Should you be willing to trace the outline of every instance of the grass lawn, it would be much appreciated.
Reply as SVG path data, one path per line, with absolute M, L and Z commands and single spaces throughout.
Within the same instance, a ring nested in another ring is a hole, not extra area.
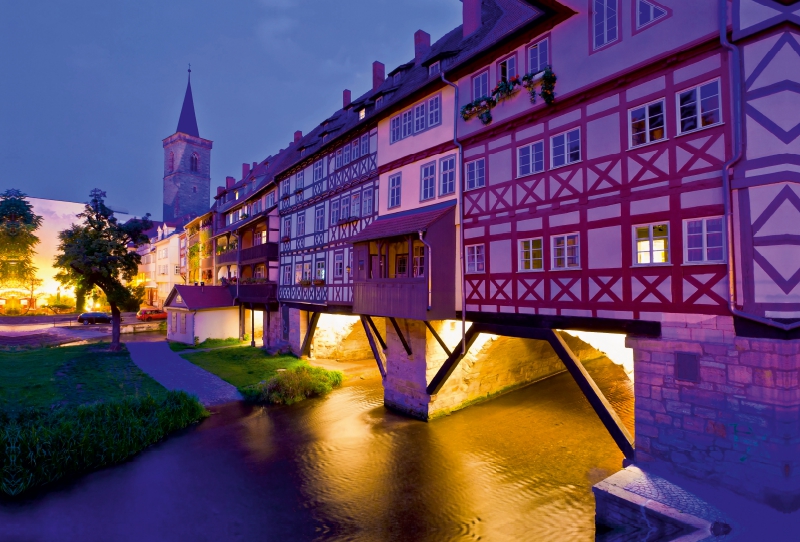
M 249 338 L 239 342 L 238 338 L 216 339 L 212 339 L 210 338 L 196 345 L 191 345 L 170 341 L 169 345 L 172 351 L 177 352 L 182 352 L 188 350 L 218 348 L 249 344 L 250 344 Z
M 116 352 L 109 352 L 107 344 L 85 345 L 12 352 L 0 352 L 0 410 L 11 412 L 28 407 L 49 408 L 53 405 L 75 405 L 150 395 L 156 398 L 163 398 L 167 390 L 135 366 L 126 349 Z
M 307 365 L 305 362 L 293 356 L 269 356 L 261 349 L 248 346 L 241 346 L 206 352 L 185 353 L 181 356 L 194 364 L 216 375 L 240 389 L 259 383 L 276 375 L 278 369 L 287 369 Z

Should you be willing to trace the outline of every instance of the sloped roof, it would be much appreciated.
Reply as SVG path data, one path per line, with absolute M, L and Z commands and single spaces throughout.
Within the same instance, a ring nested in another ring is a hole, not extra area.
M 359 233 L 350 238 L 348 242 L 355 243 L 405 235 L 427 230 L 428 227 L 443 217 L 457 204 L 454 200 L 421 208 L 382 216 L 366 227 Z
M 172 307 L 176 294 L 180 294 L 184 305 L 190 310 L 197 310 L 219 308 L 234 307 L 233 298 L 227 286 L 198 286 L 176 285 L 173 289 L 165 303 L 165 307 Z
M 191 87 L 190 76 L 191 70 L 189 70 L 189 78 L 180 116 L 176 132 L 184 133 L 199 138 L 199 133 L 193 102 Z

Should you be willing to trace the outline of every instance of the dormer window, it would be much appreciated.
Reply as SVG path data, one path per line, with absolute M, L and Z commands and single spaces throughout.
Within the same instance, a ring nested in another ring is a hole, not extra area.
M 393 84 L 396 85 L 401 81 L 402 77 L 402 72 L 397 72 L 393 77 Z
M 384 98 L 383 96 L 379 96 L 375 101 L 375 107 L 376 109 L 382 107 Z
M 366 108 L 362 108 L 359 112 L 359 120 L 363 120 L 365 118 L 366 114 Z
M 441 66 L 440 61 L 435 62 L 429 66 L 429 76 L 433 76 L 438 75 L 441 71 Z
M 329 135 L 330 134 L 326 133 L 322 135 L 322 139 L 323 143 L 326 143 L 328 139 Z
M 301 147 L 300 152 L 301 157 L 304 157 L 306 153 L 306 148 L 302 148 Z

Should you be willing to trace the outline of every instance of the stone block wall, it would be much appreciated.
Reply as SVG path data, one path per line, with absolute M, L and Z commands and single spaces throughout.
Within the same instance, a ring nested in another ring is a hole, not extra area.
M 429 420 L 505 392 L 562 372 L 565 368 L 548 343 L 541 341 L 481 335 L 439 392 L 433 396 L 427 395 L 426 388 L 448 356 L 421 320 L 398 320 L 398 325 L 412 348 L 412 355 L 408 357 L 391 323 L 386 323 L 387 345 L 387 377 L 384 383 L 384 401 L 387 406 L 421 419 Z M 433 327 L 451 349 L 458 348 L 460 337 L 460 322 L 431 322 Z M 573 336 L 565 335 L 565 339 L 582 360 L 597 358 L 603 354 Z
M 636 462 L 666 462 L 682 473 L 724 486 L 742 494 L 753 497 L 781 510 L 797 510 L 800 503 L 800 341 L 743 338 L 735 336 L 732 317 L 664 314 L 662 322 L 662 337 L 658 339 L 628 337 L 626 345 L 634 350 L 635 385 Z M 678 379 L 675 372 L 676 356 L 680 351 L 699 355 L 700 379 L 696 383 Z
M 374 358 L 360 318 L 356 316 L 322 314 L 319 320 L 311 347 L 311 358 L 339 360 L 361 360 Z M 378 325 L 382 337 L 384 333 Z

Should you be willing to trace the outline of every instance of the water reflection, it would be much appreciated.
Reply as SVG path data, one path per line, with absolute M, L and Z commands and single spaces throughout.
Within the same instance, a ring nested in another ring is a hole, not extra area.
M 224 407 L 203 424 L 157 446 L 124 465 L 93 474 L 18 503 L 0 505 L 0 531 L 27 540 L 183 540 L 191 534 L 193 540 L 409 540 L 420 541 L 467 540 L 594 540 L 594 504 L 590 486 L 620 468 L 622 456 L 569 375 L 561 375 L 428 424 L 397 415 L 383 408 L 381 380 L 357 380 L 326 398 L 287 407 L 261 409 L 235 405 Z M 620 367 L 608 362 L 588 368 L 630 428 L 633 401 L 631 386 Z

